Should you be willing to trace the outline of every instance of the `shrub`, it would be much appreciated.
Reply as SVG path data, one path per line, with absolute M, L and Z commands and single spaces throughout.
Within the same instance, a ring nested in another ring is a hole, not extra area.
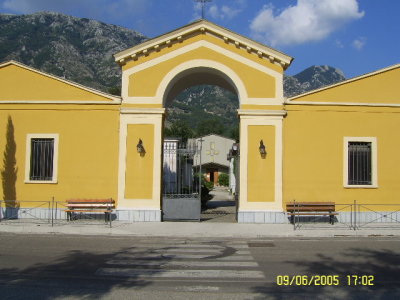
M 225 173 L 221 173 L 220 175 L 219 173 L 218 181 L 219 185 L 224 186 L 229 186 L 229 175 Z
M 214 183 L 212 182 L 208 182 L 206 179 L 204 175 L 202 175 L 201 184 L 201 204 L 202 208 L 206 208 L 206 204 L 212 197 L 209 193 L 213 188 L 214 187 Z M 194 175 L 195 181 L 197 184 L 199 175 L 198 173 Z

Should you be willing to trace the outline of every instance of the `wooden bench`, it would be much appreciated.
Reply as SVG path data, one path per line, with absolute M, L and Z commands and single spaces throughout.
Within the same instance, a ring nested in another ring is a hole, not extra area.
M 111 215 L 112 211 L 115 207 L 115 200 L 111 199 L 69 199 L 65 201 L 67 202 L 66 207 L 68 208 L 64 211 L 67 212 L 67 220 L 72 221 L 74 213 L 85 213 L 89 212 L 100 213 L 105 213 L 105 221 L 111 221 Z
M 329 216 L 330 224 L 334 225 L 334 216 L 339 214 L 335 210 L 335 202 L 298 202 L 294 201 L 286 204 L 286 210 L 291 218 L 291 223 L 295 223 L 295 216 Z

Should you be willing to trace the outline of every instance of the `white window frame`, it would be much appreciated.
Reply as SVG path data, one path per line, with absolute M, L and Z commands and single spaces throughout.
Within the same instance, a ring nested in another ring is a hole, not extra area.
M 25 169 L 25 183 L 46 184 L 54 184 L 58 182 L 58 150 L 59 138 L 59 134 L 27 134 L 26 145 Z M 42 139 L 40 138 L 49 139 L 54 139 L 53 152 L 54 150 L 53 157 L 53 169 L 52 180 L 31 180 L 30 177 L 31 155 L 31 143 L 32 139 Z
M 377 137 L 344 137 L 343 152 L 344 156 L 343 165 L 343 184 L 345 188 L 378 188 L 377 159 Z M 348 146 L 350 142 L 367 142 L 371 143 L 371 185 L 348 185 L 348 165 L 349 161 L 348 152 Z

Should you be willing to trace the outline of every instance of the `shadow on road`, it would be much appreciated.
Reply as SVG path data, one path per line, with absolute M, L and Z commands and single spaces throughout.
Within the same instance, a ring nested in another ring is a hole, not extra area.
M 119 269 L 119 267 L 136 269 L 132 263 L 128 266 L 115 266 L 107 265 L 106 262 L 114 258 L 118 255 L 133 255 L 130 259 L 131 262 L 137 259 L 144 260 L 141 256 L 145 256 L 145 254 L 164 250 L 169 248 L 159 248 L 150 250 L 145 250 L 132 247 L 108 254 L 99 254 L 82 251 L 69 251 L 66 255 L 61 258 L 49 263 L 41 263 L 25 269 L 11 268 L 6 268 L 0 269 L 0 294 L 1 299 L 55 299 L 61 297 L 67 297 L 91 299 L 97 299 L 111 292 L 112 289 L 117 288 L 141 289 L 152 284 L 151 278 L 147 279 L 143 279 L 140 275 L 119 276 L 99 276 L 95 274 L 98 269 L 111 267 Z M 161 267 L 158 269 L 152 265 L 150 274 L 155 275 L 164 271 Z M 160 257 L 159 260 L 165 263 L 173 258 Z M 139 269 L 146 269 L 146 266 L 140 266 Z M 157 261 L 157 258 L 152 258 L 153 261 Z

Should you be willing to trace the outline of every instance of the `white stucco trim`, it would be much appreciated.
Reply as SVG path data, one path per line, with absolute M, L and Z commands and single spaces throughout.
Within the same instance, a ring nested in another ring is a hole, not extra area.
M 144 51 L 148 52 L 153 51 L 159 51 L 160 47 L 168 46 L 174 43 L 179 42 L 186 38 L 187 35 L 190 35 L 199 30 L 204 34 L 210 34 L 219 38 L 226 43 L 235 44 L 247 52 L 250 47 L 250 51 L 257 55 L 261 54 L 267 56 L 263 59 L 268 59 L 272 56 L 276 60 L 283 62 L 288 66 L 292 63 L 293 58 L 281 52 L 260 43 L 256 42 L 210 22 L 206 20 L 200 20 L 155 38 L 151 39 L 140 44 L 115 54 L 115 61 L 121 61 L 128 57 L 142 53 Z
M 91 105 L 95 104 L 96 105 L 119 105 L 121 102 L 121 100 L 117 100 L 112 102 L 107 102 L 99 100 L 100 101 L 87 101 L 83 100 L 81 101 L 73 100 L 69 101 L 65 100 L 60 101 L 58 100 L 49 100 L 45 101 L 39 100 L 0 100 L 0 104 L 61 104 L 65 105 L 66 104 Z
M 246 211 L 276 211 L 283 212 L 282 204 L 283 194 L 282 190 L 283 170 L 283 115 L 250 115 L 240 114 L 240 134 L 241 138 L 240 149 L 240 184 L 239 207 L 239 212 Z M 252 125 L 269 125 L 275 127 L 275 202 L 247 202 L 248 186 L 247 182 L 248 178 L 248 127 Z
M 179 49 L 172 51 L 154 59 L 138 65 L 122 72 L 122 96 L 123 102 L 128 101 L 138 100 L 139 97 L 134 97 L 137 99 L 132 99 L 133 97 L 128 97 L 129 77 L 133 74 L 151 67 L 201 47 L 205 47 L 222 54 L 241 63 L 267 74 L 275 78 L 276 99 L 283 100 L 283 74 L 273 70 L 261 64 L 257 63 L 238 54 L 204 40 L 201 40 L 188 45 Z M 233 71 L 219 63 L 208 60 L 199 60 L 195 59 L 181 64 L 186 66 L 186 69 L 178 66 L 174 69 L 186 70 L 195 67 L 206 67 L 215 68 L 219 66 L 223 66 L 219 71 L 224 72 L 224 69 L 229 69 L 231 73 L 235 74 L 237 78 L 239 78 Z M 231 77 L 231 79 L 235 84 L 238 92 L 243 94 L 239 96 L 241 104 L 253 104 L 251 103 L 247 103 L 247 92 L 241 91 L 239 89 L 240 82 Z M 164 78 L 160 84 L 159 88 L 157 90 L 157 94 L 154 98 L 160 101 L 160 90 L 162 90 L 162 86 L 166 84 L 166 79 Z M 204 65 L 200 65 L 194 66 L 187 63 L 194 62 L 196 61 L 203 61 Z M 160 102 L 155 102 L 158 104 L 163 104 Z M 165 77 L 172 77 L 168 75 Z M 261 105 L 262 103 L 256 103 Z M 242 85 L 244 87 L 243 82 Z
M 343 150 L 343 186 L 346 188 L 378 188 L 378 171 L 377 164 L 378 166 L 377 157 L 377 137 L 344 137 Z M 371 148 L 372 154 L 371 152 L 372 167 L 371 165 L 372 171 L 372 185 L 348 185 L 348 146 L 349 142 L 371 142 Z
M 285 116 L 287 115 L 287 111 L 281 110 L 262 110 L 244 109 L 238 109 L 237 111 L 239 115 L 250 116 Z
M 309 101 L 298 101 L 286 100 L 285 103 L 287 105 L 304 105 L 325 106 L 359 106 L 380 107 L 400 107 L 400 104 L 392 103 L 376 103 L 370 102 L 372 103 L 344 102 L 335 102 L 323 101 L 319 102 Z
M 125 209 L 150 210 L 161 210 L 161 178 L 162 140 L 162 121 L 164 109 L 155 109 L 159 112 L 155 114 L 154 109 L 132 109 L 130 113 L 125 110 L 125 114 L 121 114 L 120 119 L 119 152 L 118 190 L 118 200 L 117 209 L 121 209 L 122 206 Z M 129 199 L 125 197 L 126 177 L 127 146 L 128 148 L 127 141 L 128 125 L 132 124 L 150 124 L 154 125 L 154 141 L 153 182 L 152 199 Z
M 164 114 L 166 110 L 165 108 L 121 108 L 120 112 L 122 113 L 120 114 Z
M 205 67 L 215 69 L 221 72 L 228 77 L 228 80 L 232 82 L 237 92 L 239 99 L 239 103 L 243 99 L 247 99 L 248 97 L 246 88 L 239 76 L 230 68 L 218 62 L 210 60 L 202 59 L 194 59 L 181 64 L 169 71 L 167 75 L 163 78 L 159 85 L 156 96 L 157 99 L 163 99 L 163 105 L 165 105 L 164 101 L 166 100 L 165 98 L 169 92 L 168 88 L 170 88 L 174 85 L 178 75 L 184 71 L 192 69 L 196 73 L 195 69 L 201 67 Z
M 58 156 L 59 134 L 44 134 L 42 133 L 38 134 L 32 133 L 27 135 L 26 142 L 25 165 L 25 178 L 24 182 L 32 184 L 56 184 L 58 181 Z M 53 173 L 52 180 L 46 181 L 30 180 L 30 172 L 31 150 L 31 140 L 37 138 L 54 139 L 53 152 Z

